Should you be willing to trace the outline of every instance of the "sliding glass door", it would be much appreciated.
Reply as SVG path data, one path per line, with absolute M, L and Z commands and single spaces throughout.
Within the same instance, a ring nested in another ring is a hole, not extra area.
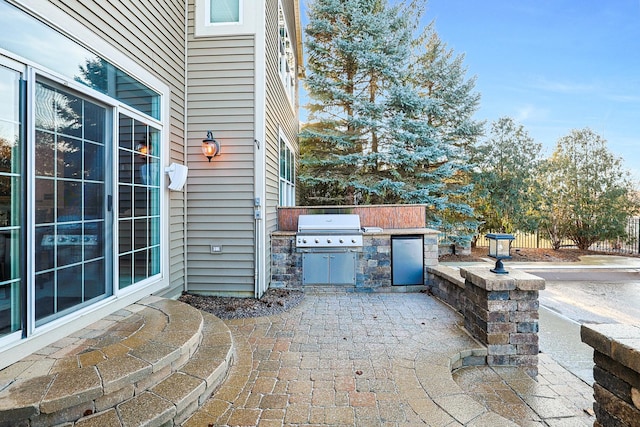
M 90 99 L 57 87 L 53 84 L 37 81 L 35 92 L 35 276 L 35 314 L 36 326 L 90 303 L 111 293 L 106 276 L 110 270 L 109 236 L 105 231 L 111 227 L 107 193 L 108 185 L 106 146 L 110 128 L 108 117 L 109 109 Z
M 0 53 L 0 351 L 4 344 L 27 338 L 56 319 L 72 320 L 91 305 L 133 294 L 149 285 L 156 285 L 163 280 L 161 256 L 163 197 L 162 186 L 162 123 L 144 112 L 157 113 L 157 99 L 147 96 L 151 92 L 130 78 L 113 81 L 117 93 L 127 92 L 126 104 L 76 81 L 62 78 Z
M 23 285 L 21 255 L 22 248 L 21 239 L 23 225 L 23 200 L 22 194 L 23 180 L 23 129 L 22 98 L 23 76 L 21 72 L 0 62 L 0 338 L 18 331 L 22 329 L 23 313 L 21 299 L 23 295 Z

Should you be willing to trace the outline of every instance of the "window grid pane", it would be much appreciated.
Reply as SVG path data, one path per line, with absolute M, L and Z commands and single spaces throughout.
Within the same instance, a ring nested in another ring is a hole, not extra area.
M 279 29 L 279 72 L 281 80 L 288 98 L 292 103 L 295 99 L 296 82 L 295 73 L 296 65 L 295 56 L 290 37 L 284 12 L 284 11 L 280 2 L 278 7 Z
M 160 131 L 144 123 L 120 113 L 119 122 L 120 126 L 119 131 L 118 156 L 119 160 L 118 189 L 118 222 L 119 234 L 118 239 L 119 285 L 121 289 L 132 285 L 159 273 L 160 212 L 160 167 Z
M 281 136 L 280 141 L 280 153 L 279 192 L 279 206 L 291 206 L 295 205 L 295 167 L 294 154 Z

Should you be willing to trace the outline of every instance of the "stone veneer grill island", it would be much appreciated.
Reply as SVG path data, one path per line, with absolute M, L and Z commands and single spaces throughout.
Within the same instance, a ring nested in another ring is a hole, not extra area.
M 365 231 L 362 236 L 364 246 L 356 253 L 355 266 L 355 285 L 341 285 L 342 289 L 366 292 L 408 292 L 426 289 L 427 281 L 427 267 L 438 265 L 438 231 L 425 227 L 425 207 L 420 205 L 381 205 L 375 206 L 315 207 L 282 208 L 278 209 L 279 230 L 272 234 L 272 274 L 271 287 L 299 289 L 303 287 L 303 252 L 296 247 L 296 233 L 299 215 L 314 214 L 346 214 L 359 215 L 361 225 Z M 422 240 L 423 272 L 423 281 L 422 285 L 392 286 L 392 239 L 399 236 L 411 236 Z M 374 227 L 377 231 L 366 231 Z
M 545 279 L 517 270 L 510 270 L 509 275 L 498 275 L 489 271 L 489 265 L 458 269 L 438 265 L 438 231 L 425 228 L 425 206 L 384 206 L 319 207 L 279 209 L 279 231 L 272 233 L 272 287 L 303 288 L 302 275 L 302 253 L 296 249 L 296 236 L 297 218 L 300 214 L 327 213 L 337 214 L 341 213 L 358 214 L 364 229 L 362 252 L 358 253 L 356 261 L 356 282 L 354 286 L 341 287 L 345 290 L 359 292 L 410 292 L 429 288 L 435 296 L 451 305 L 464 316 L 466 329 L 475 338 L 487 346 L 486 363 L 491 366 L 520 366 L 534 379 L 538 373 L 539 291 L 545 288 Z M 423 286 L 392 286 L 392 239 L 398 236 L 422 237 L 423 247 Z M 366 227 L 381 227 L 382 231 L 366 232 Z

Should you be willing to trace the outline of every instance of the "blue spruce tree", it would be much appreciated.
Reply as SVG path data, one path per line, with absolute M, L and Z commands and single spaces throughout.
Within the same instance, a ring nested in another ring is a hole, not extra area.
M 430 225 L 446 229 L 456 228 L 463 241 L 474 227 L 471 209 L 464 199 L 471 189 L 468 183 L 468 148 L 481 132 L 482 125 L 471 119 L 479 101 L 479 95 L 473 93 L 474 81 L 466 79 L 461 57 L 456 57 L 442 45 L 431 26 L 414 38 L 421 11 L 414 3 L 391 6 L 384 0 L 315 0 L 309 6 L 309 23 L 306 28 L 308 57 L 306 87 L 311 100 L 308 106 L 309 120 L 301 134 L 300 197 L 304 204 L 341 204 L 410 203 L 428 205 Z

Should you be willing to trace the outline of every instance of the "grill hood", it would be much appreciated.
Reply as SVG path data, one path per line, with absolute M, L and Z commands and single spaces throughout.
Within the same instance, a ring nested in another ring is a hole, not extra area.
M 363 246 L 362 231 L 360 227 L 360 219 L 358 215 L 350 214 L 320 214 L 316 215 L 300 215 L 298 221 L 298 231 L 296 239 L 296 246 L 302 248 L 332 248 L 341 247 L 346 248 L 353 247 L 358 248 Z

